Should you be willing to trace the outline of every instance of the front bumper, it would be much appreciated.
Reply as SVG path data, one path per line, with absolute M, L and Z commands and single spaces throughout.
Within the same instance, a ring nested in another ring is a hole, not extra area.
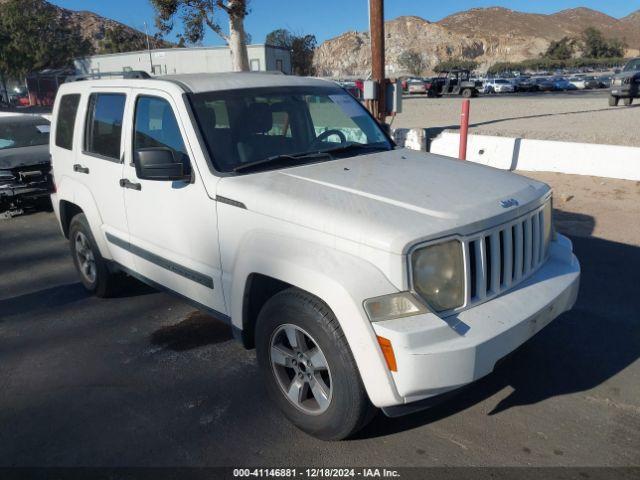
M 640 87 L 638 84 L 633 83 L 629 84 L 617 85 L 612 86 L 610 91 L 610 95 L 619 97 L 623 98 L 627 97 L 636 97 L 640 96 L 640 90 L 639 92 Z
M 498 360 L 510 353 L 534 335 L 559 315 L 571 309 L 576 300 L 579 288 L 580 264 L 572 252 L 571 241 L 560 235 L 552 244 L 549 259 L 537 272 L 512 290 L 485 303 L 443 319 L 432 313 L 374 323 L 375 334 L 391 340 L 397 363 L 397 371 L 392 374 L 397 390 L 409 411 L 413 409 L 408 404 L 444 394 L 474 381 L 490 373 Z M 381 407 L 390 407 L 393 405 L 377 405 Z

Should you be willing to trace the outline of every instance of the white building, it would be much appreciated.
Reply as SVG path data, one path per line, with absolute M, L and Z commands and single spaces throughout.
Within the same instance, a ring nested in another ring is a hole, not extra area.
M 176 48 L 97 55 L 74 60 L 77 74 L 91 74 L 128 71 L 144 71 L 156 76 L 174 74 L 205 73 L 214 73 L 232 71 L 230 49 L 224 45 L 214 47 Z M 250 69 L 254 71 L 281 71 L 287 74 L 291 74 L 291 58 L 290 53 L 286 48 L 260 44 L 247 46 Z

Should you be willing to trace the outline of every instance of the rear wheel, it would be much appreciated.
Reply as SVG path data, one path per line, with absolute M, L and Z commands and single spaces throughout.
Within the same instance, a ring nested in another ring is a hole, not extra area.
M 609 97 L 609 106 L 617 106 L 619 102 L 619 97 L 611 95 Z
M 627 98 L 624 98 L 623 100 L 623 104 L 626 106 L 630 106 L 633 102 L 633 98 L 631 97 Z
M 121 276 L 110 272 L 107 262 L 101 255 L 90 229 L 88 222 L 84 214 L 77 214 L 71 221 L 69 229 L 69 237 L 71 254 L 82 283 L 85 289 L 99 297 L 107 297 L 112 295 L 115 291 Z
M 473 94 L 473 92 L 471 89 L 465 88 L 467 89 L 463 89 L 462 94 L 463 97 L 466 98 L 471 98 Z
M 292 288 L 278 293 L 267 302 L 259 314 L 256 327 L 256 344 L 258 361 L 268 394 L 288 419 L 303 431 L 323 440 L 340 440 L 352 435 L 369 422 L 375 412 L 367 397 L 358 370 L 347 342 L 335 316 L 323 302 L 308 293 Z

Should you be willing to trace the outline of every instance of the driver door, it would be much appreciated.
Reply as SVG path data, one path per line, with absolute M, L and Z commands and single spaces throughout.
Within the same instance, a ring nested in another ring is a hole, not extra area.
M 217 227 L 217 211 L 214 203 L 207 194 L 190 145 L 184 127 L 188 120 L 186 109 L 181 112 L 171 96 L 155 90 L 139 91 L 134 96 L 134 106 L 127 144 L 123 182 L 127 219 L 129 227 L 131 250 L 134 256 L 135 271 L 140 275 L 198 303 L 223 314 L 227 313 L 222 293 L 220 260 Z M 187 176 L 184 180 L 150 180 L 138 178 L 134 162 L 136 149 L 170 149 L 176 161 L 183 163 L 183 170 Z

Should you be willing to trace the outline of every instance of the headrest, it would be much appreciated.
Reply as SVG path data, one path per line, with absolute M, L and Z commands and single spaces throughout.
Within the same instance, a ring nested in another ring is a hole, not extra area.
M 272 129 L 273 119 L 271 109 L 268 104 L 262 103 L 252 103 L 247 110 L 247 127 L 250 133 L 254 134 L 259 133 L 266 133 Z
M 206 132 L 215 129 L 217 120 L 216 115 L 215 109 L 212 107 L 206 107 L 202 109 L 201 114 L 199 119 L 201 124 L 202 129 Z

